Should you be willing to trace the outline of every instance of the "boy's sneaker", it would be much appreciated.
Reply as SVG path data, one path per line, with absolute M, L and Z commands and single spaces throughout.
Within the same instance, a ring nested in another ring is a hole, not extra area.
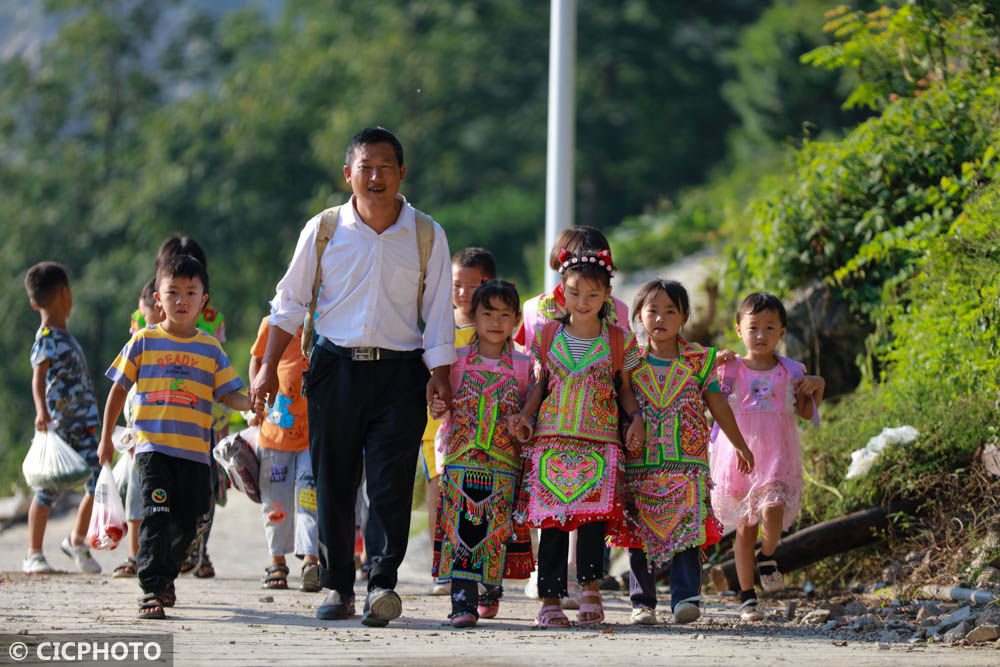
M 524 588 L 524 592 L 526 597 L 537 600 L 541 599 L 539 595 L 538 584 L 537 570 L 532 572 Z
M 766 592 L 774 592 L 783 589 L 783 574 L 778 570 L 778 565 L 773 556 L 766 556 L 762 553 L 758 553 L 756 557 L 756 565 L 761 583 L 761 588 Z
M 673 613 L 675 622 L 679 624 L 684 624 L 693 622 L 699 618 L 701 614 L 699 605 L 695 602 L 687 601 L 680 601 L 674 608 Z
M 60 544 L 60 548 L 68 557 L 72 558 L 81 572 L 95 574 L 100 573 L 102 569 L 100 564 L 92 557 L 86 543 L 75 546 L 71 545 L 70 538 L 68 535 Z
M 429 594 L 435 596 L 441 596 L 450 595 L 451 591 L 451 584 L 450 580 L 442 580 L 438 579 L 433 582 L 429 591 Z
M 655 612 L 655 610 L 647 606 L 641 606 L 632 610 L 631 615 L 631 623 L 639 625 L 656 625 L 658 622 Z
M 48 562 L 42 552 L 35 552 L 27 556 L 24 560 L 22 566 L 23 573 L 28 574 L 48 574 L 56 572 Z
M 755 598 L 742 603 L 739 609 L 741 620 L 745 622 L 755 622 L 763 620 L 764 616 L 763 612 L 758 607 L 758 602 Z

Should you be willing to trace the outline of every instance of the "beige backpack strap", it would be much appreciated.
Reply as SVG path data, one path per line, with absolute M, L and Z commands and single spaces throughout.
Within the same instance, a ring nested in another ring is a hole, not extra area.
M 418 318 L 422 320 L 422 306 L 427 267 L 433 248 L 435 237 L 435 226 L 433 220 L 426 214 L 414 209 L 418 252 L 420 266 L 417 301 L 418 309 Z
M 322 212 L 315 240 L 316 258 L 316 270 L 311 293 L 311 299 L 307 315 L 304 321 L 301 342 L 302 353 L 306 358 L 310 358 L 313 347 L 315 315 L 322 278 L 322 257 L 328 244 L 334 233 L 339 221 L 339 212 L 340 206 L 335 206 Z

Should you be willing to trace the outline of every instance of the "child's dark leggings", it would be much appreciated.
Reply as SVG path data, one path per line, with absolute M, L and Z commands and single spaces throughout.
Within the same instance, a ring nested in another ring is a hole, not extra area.
M 672 611 L 679 602 L 686 600 L 696 602 L 700 599 L 702 580 L 700 547 L 693 547 L 674 554 L 670 572 L 671 609 Z M 630 570 L 630 598 L 633 608 L 645 607 L 656 608 L 655 574 L 649 570 L 647 559 L 643 549 L 631 548 L 629 552 Z
M 560 598 L 567 596 L 567 564 L 569 545 L 569 533 L 559 528 L 547 528 L 541 530 L 538 551 L 538 587 L 540 598 Z M 577 527 L 577 582 L 583 585 L 602 578 L 604 550 L 605 522 L 591 522 Z

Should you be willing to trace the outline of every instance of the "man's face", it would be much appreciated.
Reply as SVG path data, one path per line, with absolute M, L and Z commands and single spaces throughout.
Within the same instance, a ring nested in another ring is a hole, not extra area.
M 208 296 L 205 292 L 201 279 L 197 276 L 193 277 L 178 276 L 161 278 L 155 297 L 164 314 L 167 321 L 176 326 L 194 328 L 203 309 L 208 300 Z
M 355 149 L 350 164 L 344 166 L 345 179 L 351 186 L 357 201 L 363 204 L 380 206 L 393 202 L 399 191 L 400 184 L 405 177 L 405 165 L 399 165 L 393 146 L 386 141 L 369 144 L 362 144 Z

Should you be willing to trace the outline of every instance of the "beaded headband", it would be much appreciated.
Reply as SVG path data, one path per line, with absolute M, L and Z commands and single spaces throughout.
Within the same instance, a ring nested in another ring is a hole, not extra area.
M 610 250 L 603 250 L 595 254 L 583 253 L 575 253 L 561 246 L 557 259 L 560 265 L 558 271 L 562 275 L 566 270 L 575 265 L 583 263 L 592 263 L 604 268 L 613 276 L 614 273 Z

